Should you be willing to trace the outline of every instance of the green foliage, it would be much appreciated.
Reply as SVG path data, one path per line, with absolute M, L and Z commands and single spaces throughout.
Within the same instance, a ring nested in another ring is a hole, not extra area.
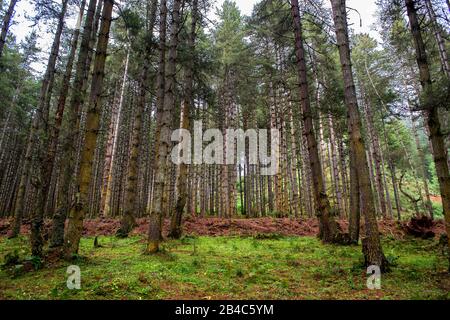
M 244 39 L 245 32 L 242 17 L 235 1 L 225 0 L 222 6 L 222 8 L 218 9 L 217 14 L 221 22 L 219 24 L 215 32 L 215 43 L 218 53 L 218 58 L 221 64 L 228 66 L 238 64 L 245 53 L 246 46 Z
M 16 249 L 12 252 L 10 252 L 6 254 L 4 258 L 4 262 L 2 266 L 2 269 L 15 265 L 19 263 L 19 251 L 20 250 Z

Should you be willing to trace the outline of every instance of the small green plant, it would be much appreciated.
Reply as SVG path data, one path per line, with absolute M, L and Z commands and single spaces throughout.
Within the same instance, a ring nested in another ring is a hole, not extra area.
M 280 234 L 276 233 L 259 233 L 254 236 L 254 239 L 261 240 L 279 240 L 284 237 Z
M 31 257 L 27 257 L 24 261 L 24 263 L 28 263 L 27 262 L 31 263 L 34 269 L 34 270 L 38 270 L 42 267 L 43 263 L 42 259 L 40 257 L 36 256 L 29 256 Z
M 4 262 L 2 266 L 2 269 L 18 264 L 19 264 L 19 251 L 20 250 L 16 249 L 12 252 L 10 252 L 6 254 L 4 258 Z
M 391 255 L 387 255 L 386 258 L 390 266 L 393 267 L 398 266 L 398 261 L 400 257 L 398 256 Z

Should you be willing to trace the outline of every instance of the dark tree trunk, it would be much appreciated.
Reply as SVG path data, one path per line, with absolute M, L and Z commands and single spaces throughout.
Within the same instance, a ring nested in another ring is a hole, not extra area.
M 444 106 L 444 101 L 437 100 L 433 95 L 432 81 L 428 63 L 428 59 L 415 5 L 414 0 L 405 0 L 411 31 L 414 41 L 415 46 L 417 63 L 420 75 L 420 80 L 423 90 L 422 95 L 422 105 L 425 110 L 427 118 L 427 123 L 434 161 L 442 198 L 443 209 L 446 225 L 447 235 L 450 235 L 450 176 L 448 164 L 448 157 L 443 134 L 442 133 L 438 113 L 439 106 Z M 450 250 L 450 237 L 448 237 L 448 246 Z M 449 272 L 450 270 L 450 256 L 449 258 Z
M 182 163 L 178 167 L 178 171 L 176 184 L 177 192 L 177 197 L 175 211 L 172 216 L 169 236 L 177 239 L 181 237 L 182 233 L 182 215 L 186 204 L 187 194 L 187 164 Z M 193 72 L 194 66 L 191 62 L 187 67 L 185 73 L 185 93 L 183 98 L 181 115 L 180 126 L 183 129 L 190 130 L 190 112 L 193 102 Z M 192 7 L 192 17 L 190 34 L 188 40 L 188 54 L 190 55 L 191 61 L 194 61 L 194 54 L 197 23 L 197 10 L 198 0 L 193 0 Z
M 59 247 L 63 245 L 65 221 L 70 207 L 70 187 L 73 181 L 73 176 L 75 172 L 76 162 L 77 145 L 80 127 L 80 107 L 84 104 L 85 96 L 84 86 L 90 66 L 88 63 L 88 52 L 91 50 L 90 43 L 97 0 L 90 0 L 87 11 L 77 60 L 75 77 L 72 90 L 72 94 L 69 105 L 68 114 L 68 119 L 69 129 L 65 136 L 62 149 L 63 153 L 62 160 L 60 166 L 62 172 L 61 183 L 55 214 L 53 218 L 52 225 L 51 243 L 52 247 Z
M 12 17 L 14 12 L 15 5 L 17 4 L 18 0 L 11 0 L 8 9 L 5 14 L 3 21 L 2 30 L 1 29 L 0 40 L 0 57 L 1 59 L 7 35 L 11 22 Z
M 77 179 L 76 188 L 77 195 L 74 206 L 70 210 L 67 231 L 65 235 L 65 243 L 64 254 L 66 258 L 71 258 L 73 255 L 78 253 L 80 239 L 82 234 L 84 217 L 88 210 L 88 206 L 89 186 L 91 181 L 94 152 L 97 144 L 97 137 L 100 125 L 100 116 L 102 101 L 102 91 L 103 87 L 104 73 L 111 22 L 112 18 L 113 0 L 104 0 L 100 30 L 95 53 L 95 57 L 90 95 L 87 111 L 85 134 L 85 140 L 81 155 L 80 168 Z
M 322 167 L 320 163 L 318 147 L 314 133 L 311 107 L 310 103 L 306 64 L 303 43 L 302 28 L 299 13 L 299 9 L 298 0 L 291 0 L 291 10 L 294 24 L 295 36 L 295 44 L 297 63 L 297 71 L 300 84 L 300 102 L 303 114 L 304 133 L 307 143 L 309 158 L 309 164 L 311 168 L 315 201 L 318 212 L 317 214 L 320 222 L 320 237 L 325 242 L 336 242 L 339 232 L 338 227 L 331 212 L 331 207 L 325 190 L 323 178 Z
M 334 21 L 341 65 L 344 83 L 344 91 L 345 103 L 348 109 L 349 133 L 353 155 L 357 172 L 358 184 L 361 196 L 361 209 L 364 215 L 365 223 L 365 236 L 362 241 L 363 243 L 363 251 L 366 266 L 377 265 L 383 271 L 388 270 L 388 263 L 382 250 L 376 217 L 375 206 L 370 183 L 370 178 L 368 164 L 365 150 L 365 146 L 361 132 L 361 121 L 352 71 L 347 20 L 346 5 L 346 0 L 331 0 Z

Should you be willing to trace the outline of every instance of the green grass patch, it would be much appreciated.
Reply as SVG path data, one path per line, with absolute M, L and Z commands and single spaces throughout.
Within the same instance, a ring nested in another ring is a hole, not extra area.
M 0 299 L 7 299 L 448 299 L 450 279 L 445 273 L 447 260 L 434 240 L 401 240 L 383 239 L 383 247 L 386 255 L 395 265 L 391 273 L 382 276 L 382 290 L 368 290 L 366 286 L 367 276 L 362 267 L 361 248 L 356 246 L 343 246 L 323 245 L 314 237 L 283 237 L 278 234 L 261 237 L 185 237 L 180 240 L 164 242 L 161 253 L 154 255 L 143 255 L 144 239 L 139 237 L 120 239 L 109 237 L 99 237 L 101 248 L 93 248 L 94 238 L 82 238 L 79 259 L 72 263 L 62 262 L 14 277 L 6 270 L 0 270 Z M 0 237 L 0 257 L 2 263 L 7 255 L 15 252 L 23 259 L 29 255 L 28 239 L 21 237 L 10 240 Z M 81 270 L 81 290 L 69 290 L 66 285 L 67 278 L 66 269 L 71 264 L 77 264 Z

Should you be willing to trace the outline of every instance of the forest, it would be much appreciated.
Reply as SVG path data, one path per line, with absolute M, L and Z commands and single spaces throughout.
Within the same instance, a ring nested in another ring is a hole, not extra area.
M 351 7 L 350 0 L 223 0 L 0 0 L 0 300 L 68 299 L 149 300 L 183 299 L 194 300 L 331 300 L 450 300 L 450 63 L 450 0 L 367 0 L 375 6 L 372 32 L 354 32 L 366 23 L 358 10 Z M 240 3 L 255 2 L 250 15 L 241 13 Z

